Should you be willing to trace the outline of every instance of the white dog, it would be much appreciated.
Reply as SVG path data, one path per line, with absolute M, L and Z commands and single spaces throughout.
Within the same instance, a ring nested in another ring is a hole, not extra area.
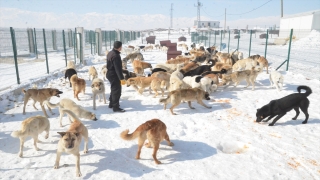
M 274 84 L 275 86 L 279 92 L 280 91 L 281 91 L 283 86 L 283 82 L 284 78 L 283 78 L 282 74 L 277 71 L 272 71 L 269 76 L 269 80 L 270 80 L 271 87 L 273 87 Z
M 106 104 L 105 89 L 104 81 L 103 80 L 99 78 L 95 78 L 92 82 L 91 89 L 92 87 L 93 101 L 93 108 L 95 111 L 96 107 L 96 96 L 100 97 L 99 98 L 100 103 L 101 101 L 101 95 L 102 95 L 104 102 L 104 104 Z
M 182 81 L 183 77 L 184 77 L 182 73 L 180 72 L 180 68 L 178 68 L 171 74 L 170 79 L 170 91 L 173 91 L 179 89 L 186 89 L 184 88 L 186 84 Z
M 215 85 L 212 79 L 207 77 L 197 76 L 188 76 L 183 78 L 183 82 L 187 84 L 193 88 L 199 88 L 206 92 L 208 92 L 210 94 L 215 90 L 217 89 L 217 85 Z
M 66 109 L 71 111 L 76 114 L 77 117 L 81 118 L 88 119 L 96 121 L 97 119 L 95 114 L 89 111 L 88 111 L 79 105 L 78 105 L 73 101 L 71 99 L 65 98 L 63 99 L 61 99 L 59 103 L 55 104 L 53 104 L 48 101 L 47 100 L 42 103 L 45 104 L 51 108 L 59 107 L 60 117 L 60 127 L 62 127 L 62 119 L 65 113 L 64 113 L 63 109 Z M 71 117 L 69 116 L 68 115 L 70 123 L 72 123 Z

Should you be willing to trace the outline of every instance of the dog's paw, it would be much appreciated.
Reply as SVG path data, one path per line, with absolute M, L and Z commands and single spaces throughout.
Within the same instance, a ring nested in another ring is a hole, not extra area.
M 19 157 L 22 158 L 23 157 L 23 153 L 19 153 Z
M 272 124 L 267 125 L 270 126 L 274 126 L 274 124 L 270 123 Z
M 161 164 L 161 162 L 157 160 L 155 160 L 156 165 L 157 164 Z
M 292 120 L 296 120 L 298 118 L 293 117 L 295 118 L 292 118 Z
M 81 172 L 77 172 L 79 173 L 76 173 L 76 177 L 81 177 L 82 176 Z
M 41 150 L 37 147 L 34 149 L 37 151 Z
M 54 169 L 58 169 L 59 167 L 59 165 L 54 165 Z
M 174 143 L 171 142 L 167 145 L 171 146 L 174 146 Z
M 307 121 L 303 121 L 302 124 L 307 124 Z
M 83 152 L 84 154 L 88 153 L 88 150 L 84 150 Z

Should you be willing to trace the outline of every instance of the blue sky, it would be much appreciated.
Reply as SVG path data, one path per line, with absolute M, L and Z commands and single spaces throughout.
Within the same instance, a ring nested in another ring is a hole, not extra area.
M 105 14 L 107 13 L 129 15 L 160 14 L 168 16 L 170 15 L 170 11 L 169 11 L 171 3 L 173 3 L 173 13 L 174 17 L 196 17 L 196 9 L 193 4 L 196 4 L 196 0 L 0 0 L 0 7 L 4 8 L 8 7 L 35 12 L 50 12 L 58 14 L 70 13 L 71 12 L 78 14 L 83 14 L 93 12 Z M 227 8 L 227 14 L 239 14 L 250 11 L 258 7 L 267 2 L 267 4 L 253 12 L 241 15 L 227 15 L 227 20 L 236 20 L 238 19 L 268 16 L 280 16 L 280 0 L 272 0 L 268 2 L 270 0 L 200 0 L 203 4 L 201 12 L 201 16 L 206 16 L 213 20 L 224 20 L 224 8 Z M 292 14 L 319 9 L 320 9 L 320 0 L 284 0 L 284 14 Z

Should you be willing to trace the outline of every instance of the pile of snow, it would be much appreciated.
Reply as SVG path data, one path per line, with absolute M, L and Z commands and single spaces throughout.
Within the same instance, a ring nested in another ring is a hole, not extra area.
M 302 48 L 315 49 L 320 47 L 320 32 L 316 30 L 312 30 L 308 36 L 300 39 L 292 43 L 292 47 L 298 47 Z

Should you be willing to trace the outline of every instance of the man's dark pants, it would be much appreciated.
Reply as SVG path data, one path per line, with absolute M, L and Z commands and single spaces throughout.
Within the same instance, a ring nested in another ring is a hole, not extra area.
M 107 78 L 109 81 L 111 86 L 111 90 L 109 99 L 110 103 L 109 102 L 109 107 L 118 108 L 120 106 L 119 102 L 121 94 L 121 87 L 122 89 L 120 81 L 116 75 L 111 75 L 107 74 Z

